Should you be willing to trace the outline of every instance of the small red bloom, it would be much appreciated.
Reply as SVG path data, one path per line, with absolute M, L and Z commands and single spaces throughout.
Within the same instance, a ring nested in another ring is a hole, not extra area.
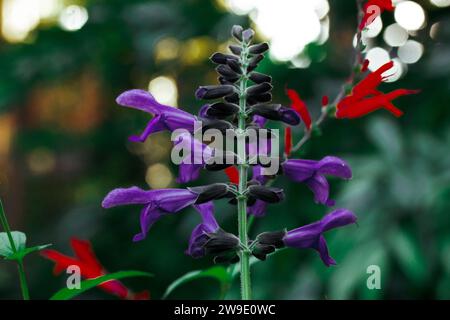
M 329 102 L 329 97 L 325 95 L 322 97 L 322 101 L 321 104 L 322 102 L 322 107 L 324 107 L 328 106 Z
M 73 238 L 71 240 L 71 246 L 75 254 L 75 258 L 67 256 L 55 250 L 45 250 L 41 251 L 41 255 L 46 258 L 55 262 L 54 272 L 55 276 L 59 274 L 70 266 L 75 265 L 79 267 L 82 276 L 87 279 L 90 279 L 105 275 L 107 272 L 99 262 L 94 253 L 90 242 Z M 110 280 L 98 286 L 105 291 L 122 299 L 133 300 L 147 300 L 150 298 L 148 290 L 138 293 L 133 293 L 118 280 Z
M 363 62 L 362 66 L 361 67 L 361 72 L 366 72 L 368 69 L 369 64 L 369 60 L 367 59 L 366 58 Z
M 230 167 L 229 167 L 224 170 L 228 177 L 230 182 L 234 184 L 239 184 L 239 173 L 236 167 L 232 166 Z
M 401 116 L 403 112 L 394 106 L 391 101 L 401 96 L 405 95 L 418 93 L 418 90 L 413 90 L 399 89 L 385 94 L 377 90 L 378 85 L 387 77 L 382 74 L 393 67 L 393 62 L 391 61 L 382 66 L 375 71 L 367 75 L 366 77 L 353 87 L 351 94 L 343 98 L 337 105 L 336 118 L 355 118 L 360 117 L 377 110 L 383 107 L 397 117 Z
M 285 134 L 284 139 L 285 137 L 284 150 L 286 157 L 289 157 L 291 153 L 292 149 L 292 134 L 291 127 L 286 127 L 284 132 Z
M 295 90 L 291 89 L 287 89 L 287 94 L 290 99 L 292 104 L 292 108 L 299 114 L 307 129 L 308 130 L 312 129 L 311 128 L 312 122 L 311 117 L 308 110 L 306 105 L 301 99 L 299 95 Z
M 359 30 L 362 30 L 372 23 L 378 16 L 380 16 L 383 11 L 393 11 L 394 7 L 392 3 L 392 0 L 371 0 L 367 1 L 363 8 L 364 12 L 364 15 L 359 26 Z

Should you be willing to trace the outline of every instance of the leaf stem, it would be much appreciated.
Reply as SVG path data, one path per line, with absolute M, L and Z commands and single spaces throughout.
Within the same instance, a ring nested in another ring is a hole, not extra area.
M 2 202 L 0 198 L 0 219 L 2 226 L 6 233 L 12 250 L 15 255 L 17 253 L 17 249 L 13 239 L 10 227 L 4 210 Z M 25 273 L 22 259 L 17 259 L 16 262 L 18 266 L 18 270 L 20 282 L 21 289 L 23 300 L 29 300 L 29 292 Z

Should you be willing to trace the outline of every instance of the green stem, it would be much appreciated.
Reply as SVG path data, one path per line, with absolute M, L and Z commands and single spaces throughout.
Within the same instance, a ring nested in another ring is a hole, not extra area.
M 2 226 L 6 233 L 12 250 L 15 253 L 13 254 L 17 253 L 17 249 L 13 239 L 10 227 L 5 214 L 2 202 L 0 198 L 0 219 Z M 16 260 L 16 261 L 18 265 L 18 269 L 21 289 L 22 295 L 24 300 L 29 300 L 29 292 L 25 274 L 24 267 L 22 259 L 21 259 Z
M 240 260 L 241 268 L 240 272 L 241 284 L 241 294 L 242 300 L 251 300 L 250 262 L 249 264 L 250 253 L 247 247 L 248 246 L 247 221 L 247 198 L 244 193 L 247 188 L 247 172 L 248 164 L 246 158 L 245 134 L 246 128 L 246 100 L 247 78 L 247 49 L 245 45 L 243 45 L 241 59 L 243 75 L 239 84 L 239 104 L 240 110 L 239 114 L 238 139 L 238 157 L 240 161 L 238 165 L 239 173 L 239 178 L 238 193 L 239 193 L 237 206 L 238 210 L 238 223 L 239 237 L 241 244 L 246 248 L 240 252 Z

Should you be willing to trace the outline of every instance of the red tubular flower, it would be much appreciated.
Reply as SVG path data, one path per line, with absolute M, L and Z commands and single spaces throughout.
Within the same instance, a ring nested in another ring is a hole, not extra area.
M 322 103 L 322 107 L 324 107 L 328 106 L 329 102 L 329 97 L 326 95 L 325 94 L 322 98 L 321 105 Z
M 285 134 L 284 139 L 285 137 L 284 150 L 286 157 L 289 157 L 291 153 L 292 149 L 292 134 L 291 127 L 286 127 L 284 132 Z
M 337 105 L 336 118 L 357 118 L 382 108 L 384 108 L 397 117 L 401 116 L 403 112 L 394 106 L 391 101 L 401 96 L 405 95 L 418 93 L 419 91 L 415 90 L 399 89 L 386 94 L 377 90 L 378 85 L 387 77 L 382 74 L 393 67 L 393 61 L 387 63 L 368 75 L 356 85 L 354 87 L 351 94 L 343 98 Z
M 86 279 L 90 279 L 105 275 L 107 272 L 99 262 L 94 253 L 90 242 L 73 238 L 71 240 L 71 246 L 75 254 L 75 258 L 67 256 L 55 250 L 45 250 L 41 251 L 41 255 L 46 258 L 55 262 L 54 272 L 55 276 L 59 274 L 70 266 L 75 265 L 79 267 L 82 276 Z M 148 300 L 150 296 L 148 291 L 144 291 L 139 293 L 133 293 L 118 280 L 110 280 L 98 286 L 105 291 L 122 299 L 133 300 Z
M 362 64 L 361 67 L 361 72 L 366 72 L 368 69 L 369 64 L 369 60 L 367 59 L 365 59 Z
M 311 128 L 312 122 L 311 117 L 308 110 L 306 105 L 301 99 L 299 95 L 295 90 L 291 89 L 287 89 L 287 94 L 290 99 L 292 104 L 292 108 L 299 114 L 307 129 L 308 130 L 312 129 Z
M 232 166 L 230 167 L 229 167 L 224 170 L 228 177 L 230 182 L 234 184 L 239 184 L 239 173 L 236 167 Z
M 367 1 L 363 8 L 364 14 L 363 18 L 359 26 L 359 30 L 362 30 L 368 26 L 379 16 L 380 16 L 383 11 L 394 11 L 394 7 L 392 3 L 392 0 L 371 0 Z

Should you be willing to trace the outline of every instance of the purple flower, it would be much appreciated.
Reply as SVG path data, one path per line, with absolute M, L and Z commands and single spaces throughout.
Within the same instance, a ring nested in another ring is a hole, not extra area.
M 189 113 L 179 109 L 158 103 L 154 97 L 147 91 L 135 89 L 135 90 L 126 91 L 119 96 L 116 101 L 119 105 L 136 109 L 156 115 L 148 124 L 140 136 L 132 136 L 128 139 L 134 142 L 144 142 L 150 134 L 166 130 L 173 131 L 177 129 L 184 128 L 191 132 L 194 132 L 194 122 L 196 121 L 196 117 Z
M 179 166 L 179 176 L 177 179 L 177 183 L 186 183 L 198 179 L 201 169 L 205 167 L 205 163 L 213 157 L 214 150 L 205 144 L 195 139 L 192 135 L 186 133 L 178 136 L 174 144 L 184 150 L 190 150 L 190 154 L 186 155 L 182 160 Z
M 263 128 L 264 128 L 267 122 L 267 119 L 261 116 L 256 114 L 257 115 L 253 115 L 252 119 L 253 121 L 258 127 Z
M 351 211 L 344 209 L 338 209 L 328 214 L 322 219 L 316 222 L 287 232 L 282 239 L 284 246 L 298 248 L 311 248 L 318 251 L 322 260 L 326 266 L 335 265 L 336 263 L 334 259 L 330 257 L 325 239 L 323 233 L 329 230 L 351 224 L 356 222 L 357 218 Z
M 145 191 L 137 187 L 131 187 L 129 188 L 121 188 L 111 191 L 104 199 L 102 203 L 102 208 L 111 208 L 117 206 L 139 204 L 144 205 L 140 215 L 141 232 L 133 237 L 133 241 L 140 241 L 144 239 L 152 225 L 164 215 L 167 214 L 175 213 L 195 203 L 199 197 L 198 193 L 185 189 L 162 189 Z
M 189 246 L 185 253 L 195 258 L 199 258 L 205 256 L 205 250 L 204 246 L 209 239 L 209 234 L 216 232 L 220 228 L 214 216 L 214 206 L 212 202 L 208 202 L 200 205 L 194 205 L 194 207 L 200 214 L 202 218 L 202 223 L 196 226 L 192 232 L 189 242 Z
M 289 159 L 281 164 L 283 173 L 285 175 L 292 180 L 298 182 L 303 182 L 313 191 L 315 200 L 318 203 L 324 204 L 328 206 L 334 206 L 334 201 L 329 198 L 329 185 L 325 175 L 329 175 L 338 177 L 342 179 L 349 179 L 353 176 L 351 170 L 347 163 L 341 159 L 332 156 L 328 156 L 319 161 L 298 159 Z

